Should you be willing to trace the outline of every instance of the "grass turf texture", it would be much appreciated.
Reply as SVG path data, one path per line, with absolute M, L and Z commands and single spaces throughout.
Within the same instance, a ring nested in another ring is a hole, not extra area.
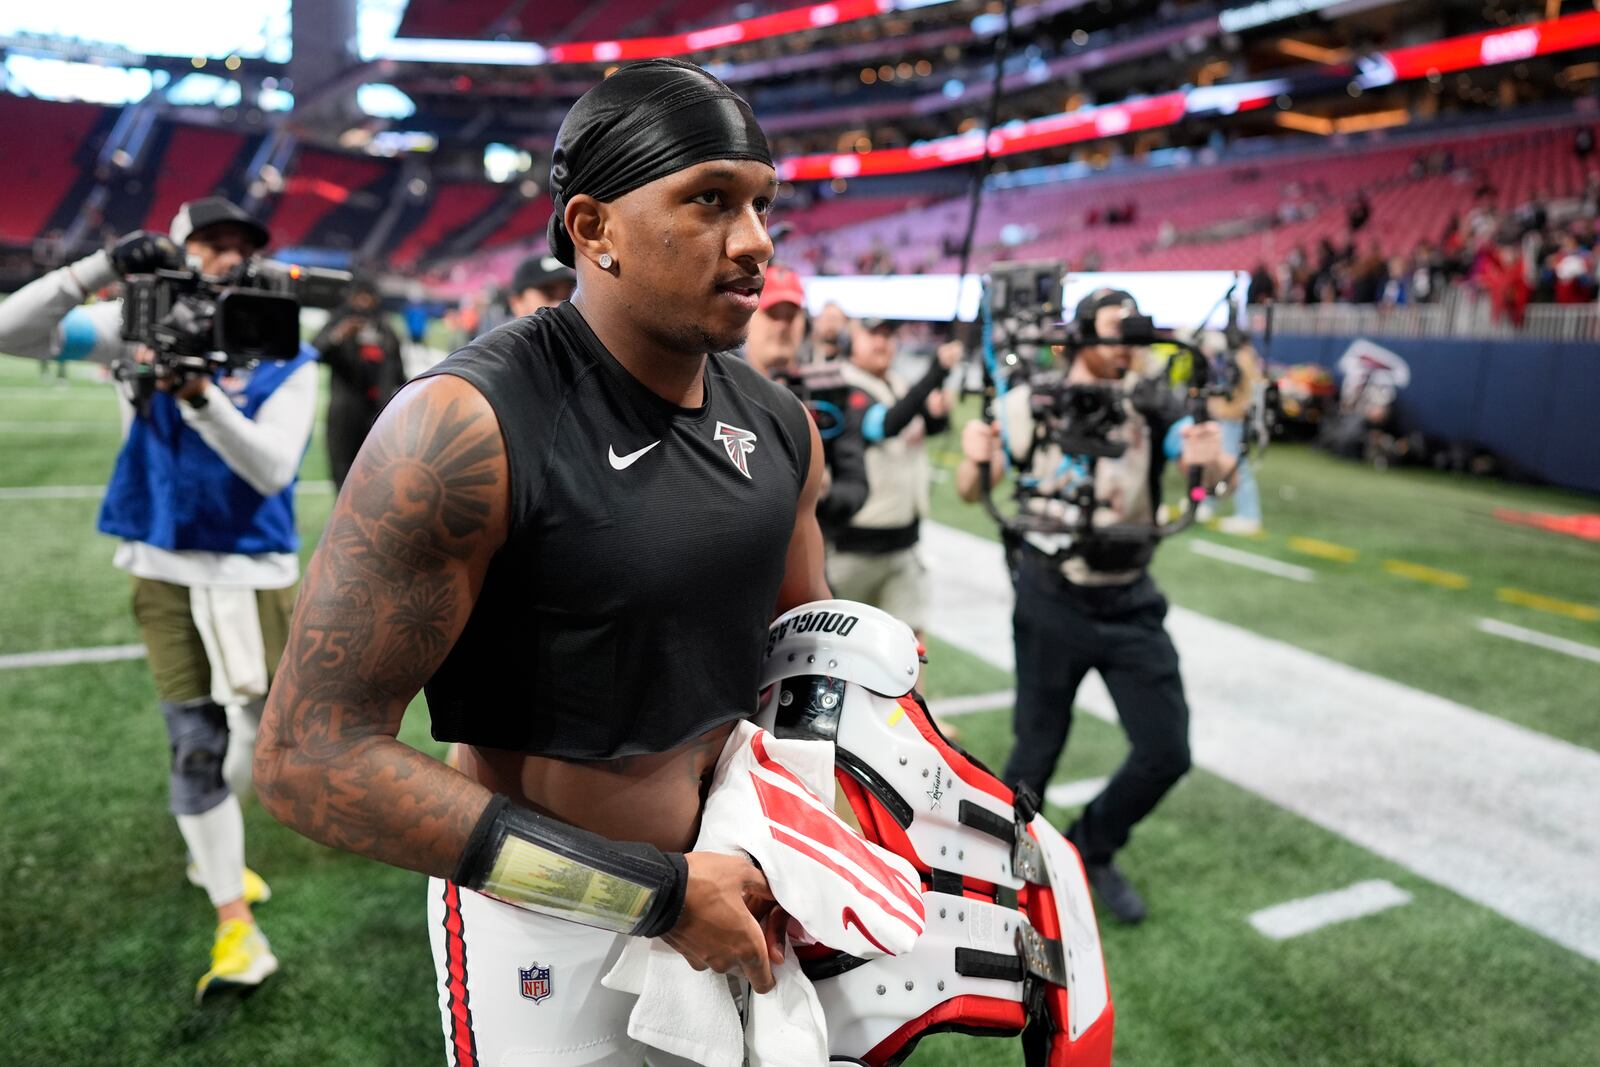
M 0 1046 L 5 1064 L 410 1064 L 439 1062 L 441 1042 L 418 876 L 323 850 L 246 806 L 250 861 L 272 881 L 276 896 L 259 914 L 285 969 L 254 995 L 192 1006 L 192 983 L 206 964 L 211 916 L 203 894 L 182 880 L 183 847 L 166 809 L 166 741 L 143 663 L 0 671 L 6 738 L 0 760 Z M 1195 772 L 1139 831 L 1123 863 L 1153 905 L 1146 927 L 1104 929 L 1118 1012 L 1119 1064 L 1591 1063 L 1599 1038 L 1600 968 L 1204 772 Z M 1164 547 L 1157 571 L 1175 601 L 1595 748 L 1593 666 L 1470 632 L 1478 613 L 1598 644 L 1600 627 L 1494 602 L 1497 582 L 1586 603 L 1600 603 L 1593 546 L 1484 519 L 1493 504 L 1554 510 L 1594 509 L 1592 499 L 1400 471 L 1381 475 L 1281 448 L 1262 471 L 1270 536 L 1261 542 L 1217 540 L 1313 568 L 1320 582 L 1309 588 L 1195 557 L 1179 543 Z M 134 642 L 125 577 L 108 566 L 112 543 L 92 532 L 96 501 L 0 501 L 0 526 L 11 554 L 1 578 L 0 653 Z M 1261 937 L 1243 920 L 1254 909 L 1369 878 L 1388 878 L 1416 896 L 1411 905 L 1278 944 Z M 7 434 L 4 485 L 95 485 L 108 474 L 116 437 Z M 116 420 L 104 385 L 74 377 L 65 388 L 39 385 L 33 365 L 0 359 L 0 422 Z M 927 684 L 935 698 L 1007 688 L 1006 675 L 932 640 Z M 1081 715 L 1058 781 L 1105 775 L 1125 747 L 1115 728 Z M 910 1062 L 921 1067 L 1021 1063 L 1015 1044 L 945 1035 L 928 1039 Z M 996 767 L 1010 742 L 1005 711 L 960 718 L 961 742 Z M 1418 586 L 1382 573 L 1383 552 L 1472 576 L 1462 592 Z M 1351 565 L 1294 554 L 1286 539 L 1298 533 L 1360 549 Z M 981 512 L 956 505 L 941 485 L 938 517 L 987 534 Z M 299 508 L 308 543 L 324 522 L 332 497 L 307 492 Z M 435 754 L 420 701 L 408 714 L 402 738 Z M 305 464 L 307 480 L 326 472 L 319 439 Z

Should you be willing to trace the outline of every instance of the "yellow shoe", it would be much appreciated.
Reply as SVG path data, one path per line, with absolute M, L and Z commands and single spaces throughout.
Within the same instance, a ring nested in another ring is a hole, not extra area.
M 257 986 L 278 969 L 278 962 L 265 938 L 254 923 L 233 919 L 222 922 L 217 928 L 212 953 L 212 967 L 197 983 L 196 1002 L 200 1002 L 207 992 L 218 989 Z
M 273 895 L 270 887 L 259 874 L 246 866 L 243 873 L 244 901 L 252 907 L 269 901 Z M 193 885 L 203 888 L 197 865 L 190 863 L 186 869 L 187 880 Z

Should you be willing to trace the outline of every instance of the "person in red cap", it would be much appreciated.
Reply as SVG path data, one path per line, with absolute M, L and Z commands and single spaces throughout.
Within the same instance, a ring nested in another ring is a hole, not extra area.
M 835 367 L 802 366 L 799 353 L 808 328 L 803 282 L 797 272 L 776 264 L 768 269 L 757 310 L 751 321 L 745 349 L 746 362 L 765 377 L 786 384 L 799 395 L 817 424 L 823 444 L 825 467 L 824 494 L 817 504 L 818 519 L 825 525 L 846 523 L 866 501 L 869 490 L 860 421 L 848 399 L 851 392 Z

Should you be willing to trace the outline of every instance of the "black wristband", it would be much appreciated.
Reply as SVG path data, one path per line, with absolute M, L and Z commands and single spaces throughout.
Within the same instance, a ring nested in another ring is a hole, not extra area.
M 463 887 L 483 891 L 509 903 L 583 924 L 651 938 L 669 932 L 681 917 L 687 880 L 687 863 L 682 853 L 668 853 L 645 843 L 617 842 L 512 804 L 508 797 L 496 794 L 480 816 L 457 863 L 452 880 Z M 550 883 L 511 877 L 505 885 L 494 881 L 504 853 L 516 858 L 519 848 L 543 857 L 543 863 L 564 865 L 554 881 L 560 892 L 552 893 Z M 600 887 L 598 907 L 589 890 L 567 897 L 573 886 Z M 642 911 L 635 902 L 623 905 L 617 902 L 635 900 L 645 893 Z

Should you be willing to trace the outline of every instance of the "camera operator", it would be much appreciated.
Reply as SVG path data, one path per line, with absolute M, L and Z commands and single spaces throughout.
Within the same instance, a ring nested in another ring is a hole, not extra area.
M 819 362 L 828 362 L 848 355 L 850 347 L 850 328 L 849 321 L 843 309 L 837 302 L 829 301 L 817 315 L 813 328 L 812 346 L 814 358 Z
M 520 263 L 514 272 L 507 300 L 509 311 L 515 317 L 531 315 L 542 308 L 556 306 L 570 297 L 575 289 L 576 281 L 574 272 L 553 256 L 548 255 L 529 258 Z
M 867 444 L 866 463 L 868 486 L 867 502 L 846 523 L 824 524 L 830 547 L 828 565 L 830 585 L 837 597 L 873 604 L 909 624 L 921 638 L 926 626 L 925 568 L 916 553 L 921 518 L 928 513 L 930 472 L 925 446 L 926 436 L 942 432 L 948 425 L 950 401 L 939 387 L 962 356 L 962 346 L 955 341 L 941 345 L 923 378 L 911 385 L 891 370 L 896 356 L 896 322 L 866 317 L 852 322 L 849 359 L 841 366 L 845 381 L 860 392 L 851 401 L 859 410 L 862 435 Z
M 321 361 L 330 367 L 330 393 L 326 425 L 326 440 L 331 478 L 337 491 L 341 488 L 355 457 L 382 408 L 406 380 L 400 338 L 386 320 L 378 287 L 367 279 L 355 280 L 343 305 L 335 311 L 312 343 Z
M 844 523 L 861 508 L 868 495 L 868 481 L 859 419 L 852 416 L 848 388 L 831 368 L 801 366 L 798 356 L 807 328 L 802 280 L 793 270 L 774 265 L 767 270 L 756 313 L 752 316 L 745 348 L 746 361 L 766 379 L 783 382 L 799 395 L 818 426 L 824 452 L 824 490 L 816 508 L 819 521 L 825 525 Z M 828 374 L 826 379 L 813 372 Z
M 188 877 L 206 890 L 218 917 L 211 967 L 198 982 L 197 997 L 212 989 L 260 984 L 278 965 L 254 921 L 250 905 L 266 900 L 270 890 L 244 863 L 244 828 L 238 797 L 249 789 L 253 742 L 270 675 L 285 645 L 298 571 L 293 486 L 312 431 L 316 388 L 315 353 L 303 344 L 296 358 L 229 373 L 157 376 L 155 391 L 136 406 L 131 391 L 124 393 L 126 434 L 99 512 L 98 529 L 121 539 L 113 563 L 131 575 L 132 603 L 171 743 L 170 806 L 193 861 Z M 268 229 L 238 207 L 218 197 L 185 203 L 173 223 L 170 237 L 141 231 L 124 237 L 115 246 L 45 275 L 0 304 L 0 351 L 40 359 L 138 360 L 141 365 L 166 366 L 153 351 L 122 341 L 122 300 L 77 307 L 86 297 L 125 276 L 183 269 L 185 256 L 206 279 L 227 277 L 269 243 Z
M 1146 570 L 1149 550 L 1113 544 L 1097 550 L 1091 543 L 1063 560 L 1044 536 L 1024 536 L 1012 559 L 1016 594 L 1014 633 L 1017 687 L 1013 748 L 1002 777 L 1011 785 L 1026 784 L 1042 797 L 1067 738 L 1077 688 L 1090 668 L 1101 672 L 1132 747 L 1128 758 L 1066 833 L 1081 853 L 1096 894 L 1119 921 L 1137 924 L 1147 912 L 1143 901 L 1112 861 L 1132 830 L 1189 768 L 1188 715 L 1176 651 L 1163 626 L 1167 603 Z M 1066 373 L 1067 384 L 1114 384 L 1122 395 L 1126 419 L 1110 430 L 1110 441 L 1127 446 L 1121 457 L 1094 460 L 1095 523 L 1155 524 L 1164 462 L 1172 458 L 1201 469 L 1207 486 L 1222 480 L 1221 434 L 1215 423 L 1194 424 L 1182 416 L 1166 383 L 1130 374 L 1142 347 L 1120 343 L 1123 318 L 1138 312 L 1131 295 L 1099 289 L 1076 308 L 1076 326 L 1088 339 Z M 999 426 L 971 420 L 963 431 L 963 458 L 955 476 L 958 495 L 970 503 L 980 497 L 980 464 L 990 464 L 991 485 L 1002 476 L 1001 440 L 1011 456 L 1028 455 L 1035 422 L 1027 386 L 1010 388 L 999 404 Z M 1045 484 L 1061 479 L 1070 461 L 1056 444 L 1033 447 L 1029 473 Z M 1048 511 L 1064 502 L 1034 498 L 1034 510 Z

